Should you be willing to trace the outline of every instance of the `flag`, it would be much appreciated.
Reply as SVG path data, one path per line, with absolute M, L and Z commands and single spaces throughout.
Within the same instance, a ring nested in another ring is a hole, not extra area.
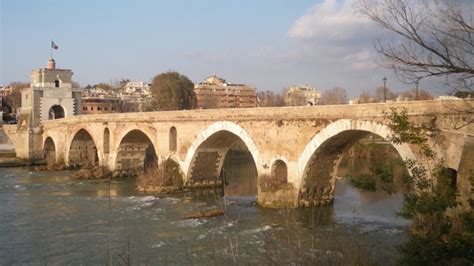
M 51 48 L 56 49 L 60 48 L 53 42 L 55 41 L 51 41 Z

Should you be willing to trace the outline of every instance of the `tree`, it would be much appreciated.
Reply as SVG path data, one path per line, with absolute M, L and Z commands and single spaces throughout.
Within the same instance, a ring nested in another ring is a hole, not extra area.
M 384 102 L 384 100 L 395 100 L 397 96 L 394 92 L 392 92 L 387 86 L 386 88 L 382 87 L 377 87 L 375 90 L 375 102 Z M 385 93 L 385 98 L 384 96 Z
M 321 97 L 321 104 L 326 104 L 324 105 L 333 104 L 343 104 L 347 103 L 347 94 L 345 89 L 341 87 L 334 87 L 334 88 L 327 90 L 323 91 Z
M 189 78 L 174 71 L 170 71 L 158 75 L 154 77 L 151 87 L 151 91 L 158 105 L 159 110 L 179 110 L 196 108 L 196 96 L 193 90 L 194 84 L 189 79 Z
M 258 106 L 263 107 L 270 107 L 283 106 L 285 105 L 282 94 L 276 93 L 272 91 L 266 90 L 268 91 L 262 91 L 257 93 L 257 96 Z
M 391 122 L 390 126 L 393 131 L 391 141 L 395 144 L 407 143 L 420 149 L 420 160 L 405 160 L 406 167 L 410 170 L 410 174 L 403 180 L 409 192 L 404 193 L 403 205 L 398 215 L 412 220 L 412 229 L 409 235 L 408 241 L 399 247 L 401 254 L 400 265 L 472 265 L 474 259 L 474 172 L 471 172 L 470 180 L 471 186 L 471 196 L 468 202 L 468 208 L 463 210 L 455 208 L 464 204 L 457 196 L 456 173 L 446 167 L 442 160 L 438 160 L 435 152 L 430 146 L 427 135 L 427 129 L 414 125 L 409 119 L 405 109 L 400 112 L 392 108 L 389 117 Z M 434 177 L 437 182 L 432 182 Z
M 375 102 L 375 98 L 368 92 L 367 91 L 363 91 L 358 98 L 359 98 L 359 103 L 373 103 Z
M 473 91 L 474 85 L 474 28 L 472 16 L 474 1 L 438 0 L 415 1 L 403 0 L 359 0 L 358 7 L 361 13 L 365 15 L 379 26 L 394 34 L 399 40 L 378 41 L 375 46 L 386 67 L 392 69 L 406 82 L 414 83 L 422 79 L 433 77 L 443 78 L 454 91 Z
M 4 105 L 5 105 L 3 109 L 6 113 L 4 114 L 11 113 L 16 113 L 18 108 L 21 106 L 21 89 L 30 87 L 30 83 L 24 82 L 11 82 L 7 87 L 11 88 L 11 92 L 5 97 L 4 101 Z
M 128 79 L 124 79 L 122 78 L 119 82 L 119 86 L 121 89 L 125 88 L 126 84 L 132 80 Z
M 105 91 L 108 91 L 113 89 L 112 85 L 111 85 L 107 83 L 102 82 L 100 83 L 99 83 L 93 86 L 96 88 L 99 88 Z
M 412 89 L 410 89 L 401 93 L 401 96 L 410 101 L 419 100 L 431 100 L 435 98 L 428 92 L 428 91 L 420 89 L 418 89 L 418 97 L 415 88 Z
M 71 84 L 72 88 L 81 88 L 81 86 L 78 82 L 74 81 L 71 81 Z

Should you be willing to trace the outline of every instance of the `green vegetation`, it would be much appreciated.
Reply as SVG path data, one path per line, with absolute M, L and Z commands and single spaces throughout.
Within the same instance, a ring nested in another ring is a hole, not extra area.
M 349 183 L 355 187 L 364 191 L 369 191 L 373 192 L 377 190 L 377 189 L 381 189 L 386 192 L 390 194 L 395 193 L 395 188 L 393 172 L 393 165 L 391 164 L 387 165 L 376 162 L 370 168 L 370 173 L 355 177 L 349 177 Z
M 138 182 L 140 190 L 147 191 L 168 192 L 172 192 L 181 189 L 183 186 L 183 176 L 180 170 L 179 164 L 171 159 L 166 159 L 157 166 L 146 169 L 143 173 L 138 176 Z
M 469 201 L 469 206 L 463 206 L 458 197 L 458 192 L 456 186 L 456 172 L 446 167 L 442 161 L 437 161 L 435 151 L 429 146 L 425 128 L 416 126 L 408 120 L 407 110 L 399 112 L 395 109 L 391 109 L 391 113 L 388 115 L 393 133 L 390 140 L 396 144 L 409 144 L 416 149 L 418 149 L 421 156 L 419 160 L 405 160 L 404 164 L 410 173 L 402 178 L 404 195 L 402 209 L 397 213 L 402 217 L 413 220 L 408 241 L 399 247 L 400 255 L 398 263 L 402 265 L 471 265 L 474 261 L 474 197 L 474 173 L 471 173 L 471 197 Z M 370 169 L 370 174 L 357 177 L 350 177 L 349 182 L 356 187 L 365 191 L 374 191 L 381 189 L 389 193 L 394 193 L 394 179 L 392 173 L 392 167 L 376 162 Z
M 462 205 L 457 197 L 456 174 L 444 166 L 442 161 L 435 161 L 436 154 L 429 146 L 424 128 L 414 126 L 408 119 L 406 109 L 399 112 L 393 108 L 389 116 L 393 132 L 392 142 L 398 144 L 407 143 L 418 147 L 422 156 L 421 161 L 407 160 L 405 164 L 411 174 L 403 180 L 406 186 L 412 189 L 405 193 L 403 205 L 399 213 L 403 217 L 412 219 L 412 229 L 407 242 L 398 248 L 401 253 L 399 263 L 403 265 L 472 265 L 474 261 L 474 219 L 472 193 L 472 188 L 470 205 L 467 212 L 455 207 Z M 471 188 L 474 187 L 474 174 L 471 178 Z
M 160 74 L 154 77 L 151 87 L 151 91 L 158 106 L 159 110 L 174 110 L 193 109 L 196 105 L 196 96 L 193 91 L 194 85 L 189 79 L 189 78 L 176 72 L 170 72 L 172 71 Z

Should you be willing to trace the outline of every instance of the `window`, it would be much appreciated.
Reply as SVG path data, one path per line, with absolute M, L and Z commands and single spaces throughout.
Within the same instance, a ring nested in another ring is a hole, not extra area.
M 177 131 L 175 127 L 171 127 L 169 133 L 169 150 L 172 151 L 176 151 L 177 149 Z
M 87 107 L 83 107 L 83 110 L 86 111 L 87 111 Z
M 54 83 L 56 88 L 57 86 L 57 89 L 60 85 L 60 81 L 59 80 L 55 80 Z
M 97 107 L 97 110 L 100 111 L 102 110 L 102 107 Z
M 287 183 L 287 166 L 285 162 L 281 160 L 276 160 L 273 164 L 271 170 L 271 176 L 273 181 L 278 185 L 282 185 Z
M 108 128 L 105 128 L 104 133 L 104 144 L 103 142 L 104 148 L 104 153 L 107 154 L 109 153 L 110 137 L 110 133 Z

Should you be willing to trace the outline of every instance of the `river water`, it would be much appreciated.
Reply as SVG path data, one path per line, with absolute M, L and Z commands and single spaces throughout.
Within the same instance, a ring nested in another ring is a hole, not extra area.
M 202 265 L 206 264 L 221 265 L 225 263 L 243 265 L 282 264 L 321 264 L 344 265 L 357 263 L 393 264 L 396 257 L 396 246 L 405 240 L 409 221 L 398 219 L 395 214 L 401 203 L 401 196 L 397 194 L 389 196 L 381 192 L 362 193 L 343 180 L 337 182 L 334 204 L 330 206 L 306 209 L 286 210 L 263 209 L 256 206 L 253 197 L 220 197 L 212 191 L 201 191 L 170 196 L 156 196 L 139 193 L 135 189 L 135 180 L 109 182 L 72 180 L 68 171 L 52 172 L 35 172 L 27 168 L 2 168 L 0 172 L 0 265 L 63 265 L 67 264 L 80 265 L 106 264 L 110 261 L 115 265 Z M 226 211 L 224 216 L 206 219 L 183 219 L 187 214 L 223 206 Z

